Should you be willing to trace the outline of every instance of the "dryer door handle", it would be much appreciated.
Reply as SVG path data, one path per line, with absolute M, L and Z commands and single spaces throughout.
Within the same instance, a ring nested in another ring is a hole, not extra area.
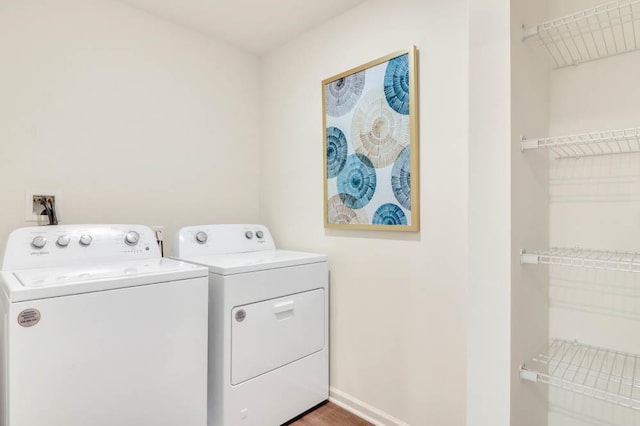
M 282 302 L 274 304 L 274 314 L 277 315 L 282 314 L 286 312 L 293 311 L 295 307 L 295 303 L 293 299 L 288 301 Z

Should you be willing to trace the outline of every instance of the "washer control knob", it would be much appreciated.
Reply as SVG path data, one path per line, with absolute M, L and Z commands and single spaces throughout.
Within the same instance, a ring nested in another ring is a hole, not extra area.
M 135 231 L 130 231 L 125 234 L 124 240 L 126 244 L 130 246 L 134 246 L 138 244 L 140 237 L 139 233 Z
M 32 246 L 37 249 L 41 249 L 46 245 L 47 241 L 47 239 L 45 237 L 41 236 L 37 236 L 35 237 L 34 237 L 31 243 Z
M 84 234 L 80 237 L 79 242 L 80 244 L 84 246 L 88 246 L 92 243 L 93 239 L 90 234 Z
M 263 231 L 259 230 L 255 232 L 257 233 L 255 234 L 258 239 L 262 239 L 264 236 L 264 235 Z
M 71 240 L 69 236 L 67 235 L 62 235 L 58 237 L 56 243 L 59 247 L 66 247 L 70 244 Z
M 253 232 L 251 231 L 246 231 L 245 233 L 245 237 L 248 239 L 252 239 L 253 237 Z
M 195 237 L 196 241 L 200 244 L 203 244 L 207 242 L 208 238 L 208 237 L 207 233 L 203 231 L 200 231 L 196 233 Z

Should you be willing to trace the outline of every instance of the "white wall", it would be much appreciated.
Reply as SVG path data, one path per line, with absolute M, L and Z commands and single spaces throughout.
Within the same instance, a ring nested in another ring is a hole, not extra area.
M 263 108 L 266 129 L 262 138 L 260 204 L 262 220 L 270 227 L 280 247 L 327 252 L 331 263 L 331 395 L 387 424 L 436 425 L 464 425 L 465 419 L 466 348 L 468 295 L 467 252 L 467 197 L 468 29 L 467 2 L 462 0 L 409 0 L 393 2 L 374 0 L 357 7 L 264 57 Z M 421 233 L 404 233 L 325 230 L 323 226 L 322 113 L 321 80 L 414 43 L 419 49 L 421 210 Z
M 24 222 L 24 191 L 30 187 L 62 190 L 61 220 L 65 223 L 130 222 L 164 226 L 168 238 L 180 226 L 199 222 L 256 221 L 258 217 L 258 148 L 260 144 L 259 75 L 258 58 L 158 19 L 118 2 L 106 0 L 2 0 L 0 4 L 0 203 L 0 242 L 14 228 L 31 224 Z
M 506 426 L 510 424 L 511 340 L 511 214 L 511 136 L 510 117 L 511 113 L 510 16 L 510 0 L 470 0 L 469 27 L 470 50 L 469 65 L 469 130 L 468 135 L 469 157 L 469 281 L 470 297 L 469 316 L 467 413 L 469 426 Z
M 539 58 L 537 46 L 522 41 L 522 25 L 534 25 L 548 18 L 547 6 L 545 2 L 525 0 L 511 0 L 511 86 L 511 245 L 511 424 L 521 426 L 544 426 L 547 422 L 548 394 L 546 386 L 520 380 L 519 367 L 534 355 L 545 351 L 549 340 L 548 302 L 549 284 L 548 269 L 542 266 L 521 265 L 519 253 L 521 249 L 534 250 L 549 247 L 549 161 L 547 152 L 530 151 L 523 154 L 519 148 L 521 136 L 533 138 L 547 135 L 549 115 L 549 77 L 545 61 Z
M 637 252 L 640 248 L 640 154 L 625 155 L 551 161 L 550 192 L 551 245 Z M 553 268 L 551 272 L 550 301 L 550 331 L 552 336 L 634 353 L 640 353 L 640 279 L 636 274 L 565 268 Z M 640 53 L 625 55 L 550 72 L 550 136 L 634 127 L 640 125 L 640 87 L 637 83 L 637 72 L 640 67 Z M 587 424 L 627 425 L 640 423 L 640 413 L 559 391 L 553 391 L 550 400 L 550 426 L 577 426 Z M 549 1 L 551 17 L 559 16 L 602 3 L 594 0 Z

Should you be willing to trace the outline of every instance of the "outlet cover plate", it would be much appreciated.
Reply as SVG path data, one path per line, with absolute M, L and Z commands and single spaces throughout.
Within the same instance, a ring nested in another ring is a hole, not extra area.
M 32 222 L 37 222 L 40 224 L 48 224 L 48 219 L 46 215 L 38 215 L 33 212 L 33 197 L 37 195 L 46 195 L 55 197 L 55 201 L 56 215 L 60 221 L 60 213 L 62 202 L 62 194 L 59 190 L 43 188 L 37 188 L 35 189 L 29 189 L 25 191 L 25 221 Z

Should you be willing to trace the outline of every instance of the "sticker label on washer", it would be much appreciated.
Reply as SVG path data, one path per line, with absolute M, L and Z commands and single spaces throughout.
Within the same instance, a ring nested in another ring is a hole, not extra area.
M 41 318 L 41 313 L 36 309 L 32 308 L 30 309 L 26 309 L 21 312 L 18 316 L 17 320 L 19 325 L 23 327 L 30 327 L 35 326 L 39 322 Z

